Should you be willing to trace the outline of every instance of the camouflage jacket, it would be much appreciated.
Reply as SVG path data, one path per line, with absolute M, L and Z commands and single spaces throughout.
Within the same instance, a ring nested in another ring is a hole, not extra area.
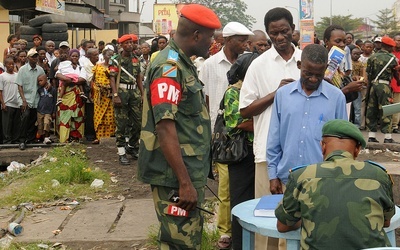
M 395 212 L 391 179 L 384 168 L 373 162 L 362 162 L 354 160 L 351 154 L 345 151 L 333 151 L 324 162 L 295 169 L 291 172 L 282 203 L 275 209 L 275 214 L 279 221 L 286 225 L 291 226 L 301 219 L 302 223 L 301 234 L 301 249 L 360 249 L 387 246 L 391 246 L 383 229 L 384 221 L 391 218 Z
M 381 50 L 371 55 L 367 62 L 366 73 L 367 71 L 369 83 L 370 82 L 372 82 L 380 72 L 383 68 L 389 61 L 391 57 L 395 56 L 387 51 Z M 386 80 L 390 82 L 393 76 L 393 71 L 395 66 L 396 67 L 398 62 L 394 59 L 380 76 L 379 79 L 382 80 Z
M 140 61 L 138 57 L 132 53 L 131 57 L 123 57 L 119 54 L 114 55 L 110 61 L 111 67 L 111 73 L 109 73 L 117 79 L 117 76 L 119 68 L 117 62 L 121 64 L 121 66 L 133 76 L 136 77 L 141 72 L 141 68 Z M 133 79 L 129 76 L 122 70 L 121 71 L 120 82 L 123 83 L 128 83 L 135 84 L 137 79 Z
M 173 120 L 175 124 L 183 160 L 195 188 L 204 186 L 210 169 L 211 159 L 210 153 L 211 133 L 211 127 L 209 114 L 207 110 L 203 90 L 203 85 L 198 78 L 196 69 L 189 57 L 180 50 L 172 39 L 169 45 L 150 63 L 144 87 L 144 93 L 142 127 L 140 139 L 140 148 L 138 174 L 140 180 L 146 183 L 170 187 L 179 187 L 178 182 L 174 173 L 165 158 L 161 149 L 156 132 L 156 124 L 164 119 Z

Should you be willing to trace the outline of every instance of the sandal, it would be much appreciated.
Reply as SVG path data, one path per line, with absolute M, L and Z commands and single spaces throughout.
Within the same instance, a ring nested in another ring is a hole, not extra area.
M 229 249 L 231 248 L 232 241 L 231 237 L 227 236 L 228 235 L 224 235 L 220 237 L 218 241 L 217 246 L 220 250 Z
M 92 141 L 92 144 L 99 144 L 100 142 L 100 140 L 98 139 L 96 139 Z
M 84 93 L 80 93 L 80 97 L 83 101 L 87 101 L 88 99 L 88 98 Z
M 58 99 L 56 103 L 56 106 L 58 106 L 62 103 L 62 99 Z

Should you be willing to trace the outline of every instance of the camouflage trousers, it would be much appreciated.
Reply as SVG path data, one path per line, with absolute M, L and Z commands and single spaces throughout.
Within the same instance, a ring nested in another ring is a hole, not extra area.
M 129 145 L 134 147 L 138 147 L 138 143 L 140 134 L 141 126 L 142 110 L 141 97 L 140 92 L 138 88 L 132 90 L 128 90 L 119 88 L 118 93 L 122 103 L 122 107 L 115 107 L 114 110 L 116 129 L 115 133 L 116 139 L 116 143 L 117 147 L 124 147 L 126 143 L 125 137 L 129 137 Z
M 383 116 L 383 111 L 382 106 L 386 105 L 391 104 L 392 96 L 392 92 L 390 86 L 386 84 L 380 83 L 371 83 L 372 85 L 369 93 L 369 97 L 367 105 L 366 120 L 366 126 L 369 131 L 373 132 L 377 132 L 377 125 L 380 120 L 380 128 L 382 133 L 391 133 L 391 128 L 392 116 Z
M 182 249 L 195 249 L 200 250 L 201 246 L 203 223 L 203 216 L 198 209 L 189 212 L 188 217 L 178 216 L 173 216 L 168 213 L 170 204 L 173 204 L 168 199 L 169 193 L 175 188 L 151 185 L 151 186 L 155 208 L 160 225 L 160 229 L 158 235 L 159 249 L 163 250 Z M 204 188 L 197 188 L 198 200 L 197 206 L 200 207 L 204 200 Z

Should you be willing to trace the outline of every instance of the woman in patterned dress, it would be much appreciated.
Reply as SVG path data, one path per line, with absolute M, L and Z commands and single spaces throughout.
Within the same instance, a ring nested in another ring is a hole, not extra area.
M 110 75 L 109 60 L 113 54 L 112 50 L 107 49 L 103 51 L 104 62 L 96 64 L 96 65 L 93 69 L 93 90 L 94 112 L 94 126 L 96 133 L 97 138 L 93 142 L 93 144 L 98 144 L 101 138 L 106 138 L 112 136 L 115 132 L 114 109 L 112 99 L 112 94 L 110 82 Z

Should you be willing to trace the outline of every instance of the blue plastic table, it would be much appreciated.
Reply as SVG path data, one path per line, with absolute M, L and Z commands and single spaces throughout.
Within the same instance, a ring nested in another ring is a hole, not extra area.
M 298 250 L 300 247 L 300 229 L 293 231 L 282 233 L 278 232 L 276 226 L 277 222 L 276 218 L 259 217 L 255 217 L 253 214 L 254 209 L 260 199 L 254 199 L 239 204 L 232 209 L 232 214 L 238 217 L 239 224 L 243 227 L 243 239 L 242 243 L 243 245 L 243 249 L 250 250 L 254 249 L 254 233 L 257 233 L 266 236 L 277 238 L 283 238 L 287 240 L 287 250 Z M 385 229 L 392 246 L 396 246 L 395 231 L 396 228 L 400 227 L 400 210 L 396 205 L 396 212 L 391 221 L 391 226 Z

